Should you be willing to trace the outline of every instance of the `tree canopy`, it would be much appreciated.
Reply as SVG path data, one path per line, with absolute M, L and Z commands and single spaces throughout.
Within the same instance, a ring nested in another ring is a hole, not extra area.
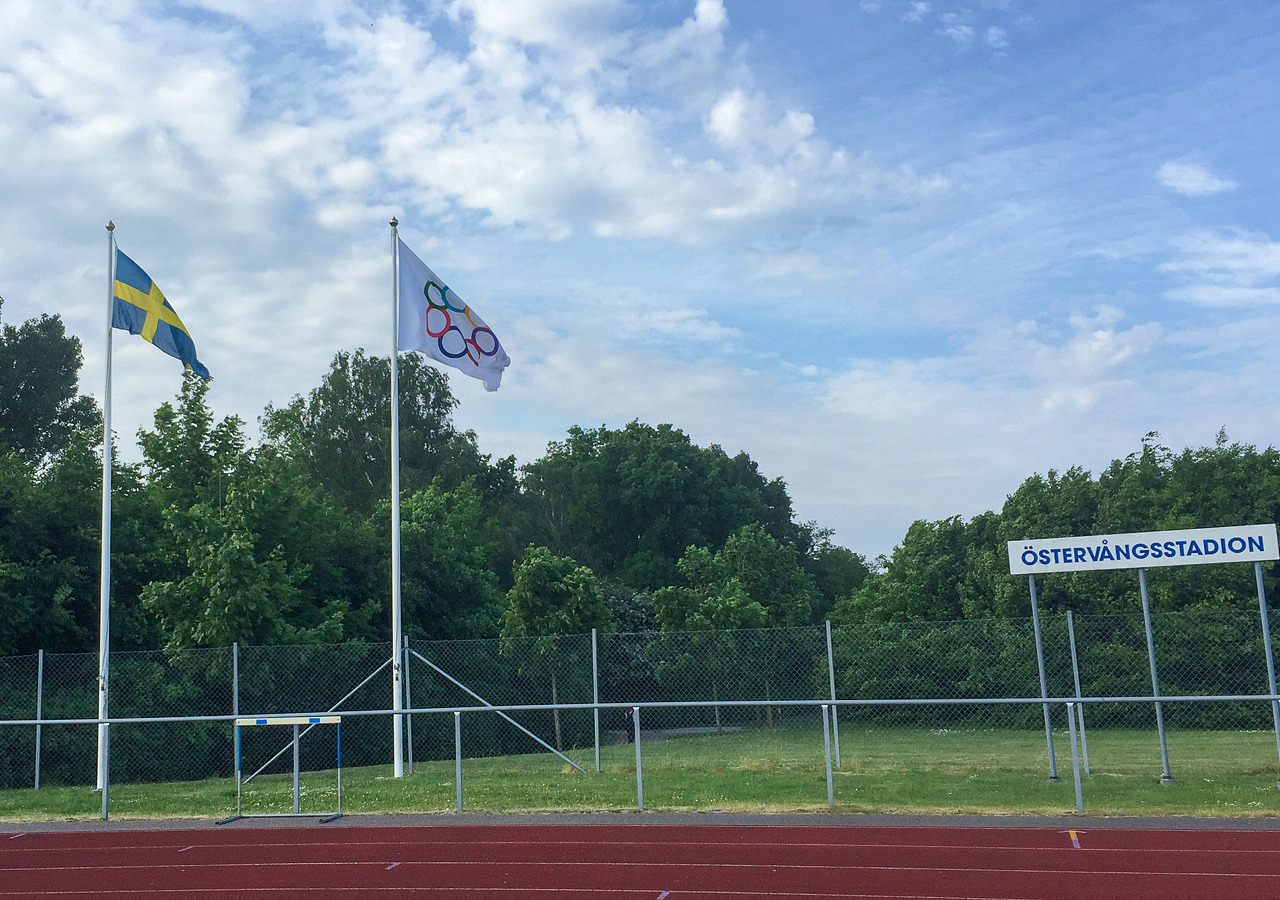
M 1030 475 L 993 512 L 913 523 L 892 553 L 870 564 L 815 522 L 796 522 L 783 479 L 765 477 L 749 455 L 698 444 L 672 424 L 574 428 L 518 471 L 513 457 L 493 461 L 451 420 L 458 404 L 443 373 L 413 354 L 400 357 L 402 595 L 405 633 L 413 638 L 503 637 L 510 648 L 525 642 L 521 667 L 547 666 L 571 647 L 556 636 L 595 629 L 736 630 L 838 623 L 1026 616 L 1026 585 L 1007 573 L 1007 540 L 1272 522 L 1280 518 L 1280 452 L 1231 442 L 1222 432 L 1212 446 L 1173 451 L 1149 433 L 1137 450 L 1093 474 L 1079 467 Z M 340 351 L 315 389 L 263 414 L 261 440 L 251 441 L 240 418 L 214 416 L 214 384 L 187 374 L 138 435 L 141 465 L 113 461 L 112 624 L 116 649 L 180 648 L 241 642 L 383 641 L 389 631 L 390 427 L 389 360 L 358 351 Z M 0 330 L 0 654 L 92 649 L 97 628 L 101 452 L 100 420 L 93 401 L 76 393 L 82 351 L 56 316 L 41 316 Z M 1253 603 L 1251 572 L 1227 565 L 1154 570 L 1148 580 L 1156 609 L 1218 609 Z M 1106 613 L 1133 610 L 1137 593 L 1127 572 L 1057 573 L 1040 580 L 1043 607 Z M 1273 587 L 1280 569 L 1269 564 L 1266 576 Z
M 530 536 L 538 543 L 579 560 L 604 577 L 615 578 L 638 589 L 656 589 L 677 581 L 676 561 L 690 545 L 720 547 L 737 528 L 755 523 L 779 541 L 806 542 L 809 534 L 792 521 L 791 501 L 781 479 L 767 480 L 744 452 L 730 458 L 719 446 L 697 447 L 684 432 L 670 425 L 650 426 L 634 421 L 621 429 L 570 429 L 567 439 L 551 444 L 545 456 L 523 467 L 523 483 Z
M 77 394 L 79 371 L 82 361 L 81 343 L 77 338 L 66 334 L 60 316 L 43 315 L 16 326 L 0 323 L 0 454 L 11 453 L 26 461 L 40 463 L 64 448 L 78 429 L 90 428 L 101 421 L 92 399 Z M 3 310 L 3 298 L 0 298 L 0 314 Z
M 1079 467 L 1029 476 L 1008 498 L 999 512 L 987 512 L 966 521 L 957 516 L 936 522 L 916 521 L 891 555 L 879 561 L 880 571 L 838 603 L 833 616 L 842 621 L 894 621 L 1029 615 L 1029 595 L 1024 581 L 1009 576 L 1006 545 L 1010 540 L 1166 530 L 1275 522 L 1280 518 L 1280 452 L 1232 442 L 1223 431 L 1212 446 L 1174 452 L 1160 444 L 1158 434 L 1147 434 L 1139 450 L 1113 462 L 1096 477 Z M 1148 574 L 1151 602 L 1155 609 L 1222 609 L 1254 605 L 1256 598 L 1251 567 L 1218 565 L 1152 569 Z M 1055 573 L 1040 578 L 1039 599 L 1043 609 L 1103 613 L 1133 612 L 1138 603 L 1136 580 L 1131 572 L 1119 571 Z M 1280 570 L 1274 562 L 1264 567 L 1272 584 Z

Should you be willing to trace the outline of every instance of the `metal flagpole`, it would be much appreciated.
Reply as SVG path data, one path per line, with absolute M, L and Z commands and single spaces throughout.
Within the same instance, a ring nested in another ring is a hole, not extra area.
M 112 362 L 112 327 L 116 254 L 114 238 L 114 223 L 109 221 L 106 227 L 108 234 L 108 270 L 104 389 L 103 400 L 103 442 L 100 595 L 99 669 L 98 684 L 98 719 L 105 720 L 108 716 L 109 630 L 111 527 L 112 432 L 111 427 Z M 108 726 L 101 722 L 98 731 L 97 789 L 105 792 L 108 761 Z
M 392 628 L 393 746 L 394 777 L 404 777 L 402 662 L 401 555 L 400 532 L 400 480 L 398 390 L 398 347 L 399 283 L 398 222 L 394 217 L 390 220 L 393 263 L 392 343 L 390 363 L 391 425 L 391 555 Z

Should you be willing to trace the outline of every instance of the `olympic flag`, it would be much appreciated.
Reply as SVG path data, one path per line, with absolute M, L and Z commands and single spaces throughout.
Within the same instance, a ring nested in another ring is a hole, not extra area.
M 456 368 L 468 375 L 480 379 L 488 391 L 497 391 L 504 370 L 511 362 L 494 333 L 474 310 L 461 301 L 455 293 L 397 237 L 399 260 L 399 321 L 397 351 L 419 351 L 443 364 Z

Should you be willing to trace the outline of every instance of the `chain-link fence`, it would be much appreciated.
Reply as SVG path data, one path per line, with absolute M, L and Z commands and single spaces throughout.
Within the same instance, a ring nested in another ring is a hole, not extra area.
M 632 740 L 635 721 L 621 708 L 589 709 L 592 703 L 644 706 L 640 727 L 645 740 L 690 735 L 751 735 L 763 741 L 789 728 L 813 728 L 820 720 L 818 702 L 838 700 L 838 724 L 866 728 L 995 729 L 1031 732 L 1045 727 L 1041 705 L 971 702 L 1041 696 L 1040 667 L 1030 618 L 745 630 L 578 635 L 507 640 L 415 641 L 405 644 L 405 708 L 421 710 L 568 705 L 589 707 L 511 710 L 467 717 L 465 754 L 470 758 L 558 752 L 578 766 L 589 767 L 600 748 Z M 256 716 L 392 709 L 390 643 L 245 647 L 111 655 L 110 718 Z M 93 784 L 96 777 L 96 729 L 88 725 L 48 724 L 47 720 L 97 718 L 97 655 L 49 653 L 0 659 L 0 787 Z M 1171 731 L 1272 729 L 1272 703 L 1230 698 L 1270 693 L 1261 622 L 1256 611 L 1157 613 L 1151 620 L 1161 696 L 1221 696 L 1214 702 L 1164 703 L 1164 722 Z M 1152 702 L 1088 702 L 1081 717 L 1096 753 L 1106 754 L 1106 733 L 1155 730 L 1156 717 L 1147 634 L 1141 615 L 1044 617 L 1042 627 L 1045 692 L 1052 698 L 1152 698 Z M 234 726 L 226 720 L 118 724 L 111 731 L 113 782 L 181 781 L 234 774 Z M 386 765 L 393 758 L 391 716 L 365 715 L 344 719 L 342 753 L 345 766 Z M 456 751 L 452 715 L 420 714 L 405 717 L 408 760 L 450 759 Z M 292 761 L 280 729 L 259 729 L 242 735 L 246 777 L 287 771 Z M 318 740 L 304 743 L 303 768 L 329 766 L 333 748 Z M 724 765 L 731 766 L 739 743 L 726 739 Z M 6 725 L 39 718 L 46 724 Z

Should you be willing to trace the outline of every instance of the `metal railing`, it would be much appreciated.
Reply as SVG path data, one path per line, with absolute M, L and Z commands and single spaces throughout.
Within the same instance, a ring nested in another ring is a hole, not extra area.
M 591 763 L 567 751 L 592 747 L 597 771 L 602 746 L 623 742 L 635 723 L 625 711 L 638 709 L 649 731 L 720 734 L 772 728 L 803 710 L 812 722 L 824 706 L 833 768 L 841 769 L 840 725 L 1035 730 L 1047 708 L 1070 711 L 1082 768 L 1089 772 L 1088 736 L 1098 730 L 1153 728 L 1157 702 L 1170 729 L 1271 731 L 1276 698 L 1257 612 L 1152 613 L 1150 630 L 1139 615 L 1043 617 L 1039 655 L 1031 619 L 843 625 L 782 629 L 621 634 L 594 633 L 546 639 L 405 642 L 407 760 L 453 757 L 465 717 L 470 756 L 553 752 L 580 769 Z M 112 771 L 115 782 L 176 781 L 231 776 L 234 754 L 228 720 L 238 715 L 293 715 L 339 711 L 352 719 L 344 728 L 343 755 L 348 767 L 386 764 L 391 755 L 390 643 L 199 649 L 177 653 L 116 653 L 111 658 Z M 0 787 L 94 784 L 97 741 L 83 725 L 96 724 L 97 655 L 43 653 L 0 659 Z M 1152 657 L 1159 659 L 1158 682 L 1151 682 Z M 1056 756 L 1046 752 L 1052 778 Z

